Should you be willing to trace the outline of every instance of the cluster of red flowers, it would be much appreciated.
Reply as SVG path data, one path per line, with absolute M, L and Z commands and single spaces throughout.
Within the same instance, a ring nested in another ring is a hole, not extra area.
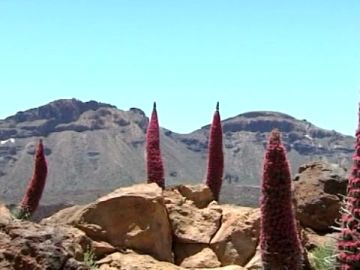
M 218 200 L 221 188 L 222 182 L 224 164 L 221 120 L 219 110 L 219 105 L 217 102 L 216 110 L 214 114 L 210 132 L 209 145 L 208 170 L 207 169 L 206 183 L 213 193 L 215 199 Z M 159 125 L 156 107 L 156 103 L 154 103 L 153 110 L 147 130 L 146 139 L 146 159 L 147 179 L 148 183 L 157 183 L 161 188 L 165 188 L 164 173 L 162 157 L 161 158 Z
M 303 262 L 302 255 L 302 250 L 296 227 L 294 212 L 292 206 L 291 177 L 288 162 L 286 156 L 286 152 L 281 142 L 280 133 L 277 131 L 272 131 L 267 148 L 265 156 L 261 189 L 261 219 L 260 242 L 262 255 L 262 259 L 265 269 L 287 269 L 298 270 L 302 269 Z
M 30 215 L 37 209 L 40 200 L 45 186 L 47 174 L 47 165 L 45 157 L 44 147 L 41 139 L 38 144 L 35 156 L 35 165 L 33 175 L 29 183 L 24 196 L 20 204 L 19 209 L 22 213 L 26 213 Z
M 353 163 L 348 185 L 347 194 L 345 201 L 344 211 L 341 219 L 342 225 L 342 230 L 338 244 L 339 254 L 338 259 L 341 265 L 341 270 L 353 270 L 360 269 L 360 120 L 359 125 L 356 135 L 356 139 L 355 152 L 353 156 Z M 360 111 L 359 113 L 359 119 L 360 117 Z
M 222 180 L 224 167 L 223 142 L 222 141 L 222 131 L 221 120 L 219 110 L 219 103 L 217 103 L 216 110 L 214 114 L 210 132 L 209 144 L 208 149 L 208 162 L 206 182 L 212 192 L 214 196 L 215 200 L 219 201 L 219 196 L 222 184 Z
M 154 103 L 153 109 L 150 121 L 147 129 L 146 140 L 146 155 L 147 175 L 148 183 L 157 183 L 161 188 L 165 188 L 163 164 L 161 154 L 160 148 L 159 127 L 158 117 L 157 116 L 156 103 Z

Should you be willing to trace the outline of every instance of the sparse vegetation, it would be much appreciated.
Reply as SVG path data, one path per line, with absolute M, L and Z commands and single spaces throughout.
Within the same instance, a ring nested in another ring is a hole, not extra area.
M 84 253 L 84 264 L 90 268 L 91 269 L 98 269 L 96 262 L 96 257 L 93 251 L 90 246 L 88 246 Z
M 336 247 L 333 246 L 329 244 L 325 244 L 324 246 L 318 247 L 314 249 L 311 253 L 310 260 L 311 265 L 316 269 L 314 270 L 336 270 L 337 265 L 336 258 Z
M 31 212 L 30 214 L 29 210 L 24 207 L 17 207 L 13 209 L 12 208 L 11 213 L 15 218 L 23 220 L 29 220 L 31 217 Z
M 222 131 L 221 121 L 219 111 L 219 103 L 217 103 L 216 110 L 214 114 L 209 136 L 208 157 L 208 165 L 207 170 L 206 183 L 209 187 L 213 194 L 215 200 L 219 201 L 219 195 L 221 190 L 224 167 L 224 156 L 223 152 Z

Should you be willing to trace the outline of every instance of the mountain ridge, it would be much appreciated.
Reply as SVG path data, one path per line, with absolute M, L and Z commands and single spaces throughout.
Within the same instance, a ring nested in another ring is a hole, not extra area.
M 145 181 L 144 149 L 146 128 L 149 119 L 141 109 L 131 108 L 127 111 L 121 110 L 112 105 L 95 101 L 83 102 L 73 99 L 63 99 L 10 116 L 0 121 L 0 196 L 8 203 L 16 203 L 21 197 L 31 173 L 36 140 L 43 136 L 49 167 L 49 176 L 43 199 L 43 204 L 70 204 L 87 202 L 115 188 Z M 274 128 L 278 128 L 282 133 L 284 144 L 288 151 L 288 155 L 294 176 L 298 167 L 306 162 L 321 159 L 337 163 L 346 168 L 350 166 L 354 138 L 337 132 L 319 128 L 307 121 L 297 119 L 284 113 L 264 111 L 257 111 L 240 114 L 222 121 L 224 137 L 225 169 L 222 199 L 233 198 L 235 190 L 242 190 L 243 186 L 259 186 L 263 154 L 267 141 L 267 134 Z M 202 182 L 205 173 L 206 165 L 209 124 L 186 134 L 180 134 L 161 127 L 161 148 L 163 154 L 167 185 Z M 15 142 L 5 141 L 12 138 Z M 161 120 L 161 111 L 158 116 Z

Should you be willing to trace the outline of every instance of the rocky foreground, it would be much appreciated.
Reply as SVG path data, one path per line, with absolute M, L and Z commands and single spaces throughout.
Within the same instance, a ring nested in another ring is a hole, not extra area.
M 210 190 L 204 185 L 189 186 L 181 185 L 163 191 L 155 184 L 140 184 L 124 188 L 120 188 L 87 205 L 79 205 L 64 209 L 38 223 L 14 220 L 6 207 L 0 204 L 0 269 L 91 269 L 91 267 L 103 270 L 171 269 L 221 269 L 234 270 L 247 269 L 251 270 L 262 269 L 258 248 L 260 215 L 259 209 L 225 204 L 221 205 L 214 201 Z M 295 182 L 295 197 L 297 201 L 297 215 L 303 228 L 301 232 L 306 249 L 309 250 L 326 242 L 334 242 L 334 234 L 330 228 L 338 217 L 338 210 L 340 206 L 339 192 L 343 192 L 346 185 L 346 179 L 341 177 L 343 173 L 338 166 L 324 163 L 314 163 L 303 166 Z

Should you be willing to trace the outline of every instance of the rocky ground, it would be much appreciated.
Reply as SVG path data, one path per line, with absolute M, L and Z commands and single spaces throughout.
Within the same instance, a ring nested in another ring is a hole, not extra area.
M 180 185 L 163 191 L 155 184 L 141 184 L 115 190 L 88 205 L 78 205 L 64 209 L 38 223 L 14 220 L 5 205 L 0 205 L 0 269 L 88 269 L 92 266 L 102 270 L 132 270 L 205 269 L 250 270 L 262 269 L 258 246 L 260 213 L 258 208 L 245 207 L 226 204 L 219 204 L 213 200 L 211 192 L 205 185 Z M 339 166 L 322 163 L 313 163 L 302 166 L 294 184 L 297 203 L 297 215 L 302 227 L 303 243 L 308 251 L 327 242 L 335 242 L 336 235 L 331 228 L 339 216 L 338 211 L 341 202 L 339 193 L 343 193 L 346 187 L 346 180 Z

